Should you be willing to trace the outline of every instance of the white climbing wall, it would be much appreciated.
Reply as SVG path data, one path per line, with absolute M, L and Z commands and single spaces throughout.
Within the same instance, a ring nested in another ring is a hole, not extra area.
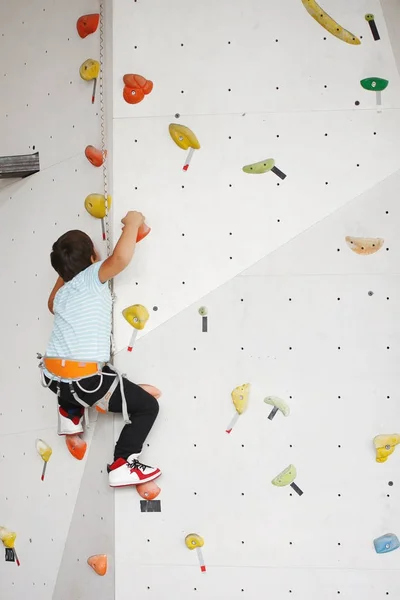
M 100 145 L 99 99 L 91 105 L 92 84 L 80 79 L 79 68 L 84 59 L 99 57 L 99 32 L 82 40 L 78 35 L 75 24 L 83 12 L 99 12 L 97 0 L 78 1 L 42 0 L 35 2 L 20 0 L 14 3 L 3 2 L 0 9 L 0 156 L 23 154 L 39 151 L 41 171 L 36 175 L 3 188 L 0 193 L 1 310 L 0 317 L 0 525 L 17 532 L 16 549 L 22 566 L 4 560 L 4 548 L 0 542 L 0 597 L 4 600 L 77 600 L 113 597 L 113 496 L 107 488 L 105 444 L 112 432 L 112 420 L 105 421 L 87 435 L 88 449 L 84 460 L 80 463 L 70 455 L 63 439 L 56 435 L 57 417 L 55 396 L 40 386 L 36 352 L 44 352 L 51 329 L 52 317 L 47 308 L 47 299 L 57 277 L 50 264 L 49 256 L 53 242 L 68 229 L 82 229 L 92 235 L 104 257 L 99 225 L 86 212 L 83 205 L 86 194 L 103 191 L 102 172 L 89 164 L 84 155 L 86 144 Z M 110 571 L 107 580 L 98 577 L 86 564 L 87 556 L 104 552 L 110 552 Z M 53 449 L 45 480 L 41 482 L 42 462 L 35 449 L 36 437 L 45 440 Z
M 80 40 L 74 24 L 80 15 L 99 11 L 99 1 L 22 0 L 0 7 L 0 157 L 40 151 L 40 174 L 0 189 L 1 290 L 0 437 L 0 525 L 17 532 L 16 547 L 22 566 L 6 561 L 0 544 L 0 598 L 6 600 L 101 600 L 221 598 L 254 600 L 262 593 L 276 599 L 399 598 L 398 553 L 376 555 L 372 540 L 388 532 L 400 534 L 398 499 L 398 450 L 383 464 L 376 464 L 372 439 L 376 434 L 398 432 L 399 297 L 398 192 L 400 186 L 399 45 L 400 10 L 395 2 L 323 0 L 324 8 L 362 41 L 354 47 L 335 38 L 311 18 L 299 0 L 284 4 L 265 0 L 198 2 L 187 0 L 121 0 L 105 3 L 106 109 L 113 118 L 107 142 L 115 237 L 126 210 L 143 210 L 153 232 L 138 246 L 133 264 L 116 281 L 116 365 L 137 382 L 153 383 L 163 391 L 160 415 L 147 442 L 143 459 L 162 468 L 160 512 L 141 512 L 140 498 L 134 489 L 109 491 L 105 469 L 122 420 L 102 416 L 87 435 L 88 451 L 82 463 L 73 459 L 56 433 L 55 396 L 40 387 L 35 355 L 44 350 L 52 324 L 46 301 L 56 278 L 48 260 L 53 241 L 70 228 L 88 231 L 105 257 L 99 226 L 83 209 L 85 195 L 103 190 L 102 172 L 89 164 L 83 153 L 86 144 L 100 145 L 100 103 L 91 104 L 92 85 L 79 79 L 79 65 L 88 58 L 100 59 L 100 32 Z M 131 303 L 145 304 L 151 316 L 131 355 L 126 349 L 131 332 L 120 311 Z M 175 146 L 167 130 L 170 123 L 186 125 L 196 133 L 201 145 L 186 173 L 181 170 L 188 153 Z M 136 73 L 154 82 L 154 90 L 135 106 L 122 98 L 123 74 Z M 225 431 L 234 414 L 230 391 L 246 382 L 251 384 L 250 404 L 229 435 Z M 345 236 L 383 237 L 383 248 L 369 256 L 359 256 L 346 245 Z M 271 480 L 290 463 L 296 465 L 302 497 L 290 488 L 272 487 Z M 245 174 L 241 167 L 271 157 L 287 176 Z M 360 80 L 372 76 L 391 81 L 382 95 L 382 113 L 377 112 L 375 94 L 361 89 Z M 188 551 L 183 541 L 188 532 L 203 535 L 206 573 L 201 574 L 196 553 Z M 270 409 L 262 400 L 269 395 L 281 396 L 290 405 L 291 415 L 268 420 Z M 44 483 L 40 481 L 42 461 L 35 451 L 35 438 L 42 438 L 54 448 Z M 85 564 L 89 555 L 105 552 L 109 557 L 109 572 L 101 579 Z M 375 42 L 363 15 L 373 12 L 382 40 Z M 201 306 L 208 307 L 208 332 L 202 332 Z
M 116 598 L 187 599 L 258 598 L 260 593 L 277 599 L 398 598 L 398 554 L 377 555 L 372 540 L 387 532 L 399 533 L 397 452 L 384 464 L 376 464 L 372 437 L 398 430 L 399 358 L 397 248 L 399 169 L 399 73 L 381 5 L 377 0 L 324 0 L 324 8 L 361 39 L 361 46 L 351 46 L 332 36 L 308 15 L 300 0 L 284 4 L 265 0 L 210 2 L 121 0 L 113 4 L 114 227 L 116 236 L 120 220 L 130 208 L 143 211 L 153 232 L 139 245 L 134 262 L 116 281 L 116 363 L 137 382 L 148 382 L 162 388 L 161 411 L 142 458 L 161 467 L 161 513 L 142 513 L 135 490 L 117 490 L 115 497 L 116 529 Z M 125 352 L 131 331 L 120 314 L 125 305 L 144 303 L 152 315 L 132 354 Z M 187 153 L 175 146 L 168 133 L 169 123 L 185 124 L 195 132 L 201 144 L 186 174 L 182 169 Z M 137 105 L 127 104 L 122 98 L 123 74 L 136 73 L 154 82 L 154 90 Z M 234 413 L 230 392 L 247 381 L 251 384 L 250 404 L 229 436 L 225 430 Z M 346 244 L 345 236 L 383 237 L 384 243 L 378 253 L 368 256 L 356 255 Z M 243 173 L 242 166 L 272 157 L 288 178 L 281 180 L 272 173 L 254 176 Z M 297 467 L 301 498 L 290 488 L 272 487 L 271 480 L 291 462 Z M 370 76 L 389 79 L 381 113 L 377 112 L 375 93 L 362 90 L 360 80 Z M 193 531 L 203 536 L 207 574 L 201 574 L 196 555 L 185 548 L 184 536 Z M 268 420 L 269 408 L 262 401 L 268 395 L 280 396 L 289 403 L 292 415 Z M 374 42 L 364 14 L 373 12 L 382 40 Z M 390 31 L 398 31 L 400 12 L 391 5 Z M 201 305 L 208 308 L 208 333 L 202 333 Z

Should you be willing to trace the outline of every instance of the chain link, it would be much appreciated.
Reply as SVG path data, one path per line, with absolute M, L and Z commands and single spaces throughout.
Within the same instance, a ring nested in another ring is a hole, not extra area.
M 103 175 L 103 186 L 105 201 L 105 215 L 104 219 L 107 255 L 109 257 L 112 253 L 111 225 L 109 215 L 108 194 L 109 194 L 108 181 L 107 159 L 106 136 L 106 115 L 104 95 L 104 54 L 105 50 L 104 41 L 104 4 L 102 0 L 100 3 L 100 57 L 99 90 L 100 110 L 101 145 L 101 149 L 103 157 L 103 163 L 102 167 Z M 111 362 L 113 362 L 113 357 L 115 353 L 114 332 L 114 307 L 115 299 L 113 281 L 111 278 L 108 283 L 112 298 L 111 333 Z

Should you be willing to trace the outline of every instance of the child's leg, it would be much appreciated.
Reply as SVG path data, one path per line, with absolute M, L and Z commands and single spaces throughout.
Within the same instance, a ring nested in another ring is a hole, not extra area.
M 82 419 L 84 411 L 83 407 L 76 402 L 69 390 L 68 384 L 64 383 L 52 382 L 49 387 L 50 390 L 57 395 L 58 405 L 58 435 L 75 435 L 83 432 Z M 46 376 L 45 380 L 48 384 L 49 381 Z M 58 385 L 60 388 L 60 392 L 58 395 Z
M 141 484 L 155 479 L 161 475 L 161 471 L 157 468 L 141 463 L 138 459 L 144 442 L 157 416 L 159 409 L 158 400 L 141 387 L 124 378 L 124 391 L 127 403 L 128 413 L 132 422 L 125 425 L 115 446 L 114 461 L 109 467 L 109 483 L 111 487 L 120 487 Z M 122 409 L 122 399 L 119 385 L 111 398 L 109 404 L 109 411 L 121 413 Z
M 125 425 L 116 444 L 114 454 L 114 460 L 121 458 L 126 459 L 133 454 L 140 454 L 144 443 L 155 421 L 159 411 L 159 405 L 157 399 L 151 395 L 144 389 L 123 377 L 124 387 L 124 391 L 127 404 L 128 413 L 132 422 L 133 423 Z M 122 398 L 119 384 L 109 401 L 109 412 L 122 413 Z

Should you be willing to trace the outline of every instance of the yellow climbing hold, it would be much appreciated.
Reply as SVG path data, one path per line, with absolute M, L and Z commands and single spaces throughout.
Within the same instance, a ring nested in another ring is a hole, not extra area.
M 86 197 L 85 202 L 85 208 L 90 215 L 94 217 L 99 219 L 103 219 L 106 215 L 106 203 L 105 196 L 101 194 L 91 194 Z M 108 207 L 107 210 L 109 213 L 111 206 L 112 202 L 112 198 L 109 194 L 107 197 L 107 203 Z
M 204 540 L 200 535 L 193 533 L 189 534 L 185 537 L 185 543 L 188 549 L 193 550 L 200 547 L 204 546 Z
M 400 434 L 381 434 L 376 436 L 373 441 L 375 447 L 376 453 L 376 462 L 381 463 L 386 462 L 389 456 L 394 452 L 395 448 L 400 442 Z
M 360 39 L 350 32 L 345 29 L 336 22 L 333 18 L 329 16 L 315 0 L 302 0 L 302 2 L 309 14 L 325 29 L 334 36 L 351 45 L 360 45 L 361 43 Z
M 80 77 L 86 81 L 89 81 L 97 78 L 99 74 L 100 70 L 100 63 L 97 61 L 92 59 L 88 59 L 80 66 Z
M 18 535 L 14 532 L 8 530 L 4 527 L 0 526 L 0 539 L 3 543 L 5 547 L 10 548 L 14 548 L 15 540 L 17 536 Z
M 249 398 L 250 388 L 250 384 L 246 384 L 236 387 L 231 394 L 232 400 L 238 414 L 242 414 L 246 409 L 248 404 Z
M 143 330 L 149 318 L 149 312 L 144 306 L 139 304 L 135 304 L 128 307 L 123 310 L 122 313 L 127 322 L 133 327 L 138 330 Z
M 169 132 L 171 137 L 176 144 L 181 148 L 185 150 L 189 148 L 200 149 L 200 144 L 196 136 L 191 129 L 183 125 L 177 124 L 169 124 Z

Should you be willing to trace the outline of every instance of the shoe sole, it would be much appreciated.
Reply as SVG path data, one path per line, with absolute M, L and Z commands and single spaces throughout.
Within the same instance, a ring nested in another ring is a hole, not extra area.
M 161 471 L 153 476 L 150 477 L 145 480 L 136 482 L 136 483 L 116 484 L 109 483 L 110 488 L 111 487 L 124 487 L 135 486 L 149 482 L 154 480 L 161 476 Z

